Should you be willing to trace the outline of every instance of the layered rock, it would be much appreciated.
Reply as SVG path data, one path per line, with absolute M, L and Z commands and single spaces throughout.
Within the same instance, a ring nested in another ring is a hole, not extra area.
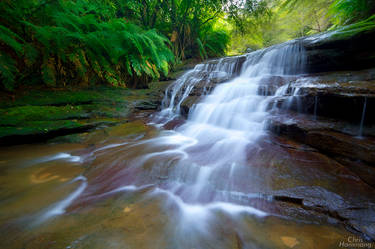
M 375 29 L 369 29 L 351 26 L 348 26 L 335 31 L 328 32 L 307 38 L 301 39 L 301 41 L 306 50 L 307 56 L 308 58 L 306 68 L 307 72 L 312 73 L 333 71 L 346 70 L 358 70 L 368 68 L 375 66 L 375 51 L 373 47 L 375 43 Z
M 294 111 L 339 119 L 359 124 L 361 120 L 363 112 L 366 111 L 365 120 L 367 124 L 375 124 L 375 117 L 370 114 L 370 110 L 374 110 L 375 106 L 375 69 L 363 70 L 365 71 L 339 72 L 313 75 L 309 76 L 301 77 L 287 86 L 285 94 L 278 99 L 278 107 L 286 107 Z
M 281 95 L 275 97 L 269 106 L 273 108 L 267 127 L 275 134 L 285 136 L 314 148 L 346 166 L 368 184 L 374 187 L 375 171 L 375 119 L 372 114 L 375 108 L 375 93 L 374 82 L 375 78 L 374 69 L 370 70 L 311 75 L 302 77 L 288 84 Z

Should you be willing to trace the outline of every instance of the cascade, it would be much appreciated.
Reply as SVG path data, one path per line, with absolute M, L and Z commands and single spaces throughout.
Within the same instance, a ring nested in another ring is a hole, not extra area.
M 362 137 L 363 135 L 363 129 L 365 118 L 366 113 L 367 101 L 367 97 L 365 97 L 364 100 L 364 102 L 362 114 L 360 125 L 359 133 L 359 137 Z
M 318 102 L 318 97 L 317 94 L 314 98 L 314 120 L 317 120 L 317 116 Z
M 265 127 L 270 103 L 275 96 L 267 96 L 259 95 L 259 87 L 268 77 L 297 75 L 303 73 L 306 58 L 302 47 L 297 40 L 247 54 L 241 68 L 238 67 L 240 57 L 222 59 L 216 64 L 210 63 L 197 65 L 194 69 L 188 72 L 167 88 L 162 104 L 162 110 L 154 122 L 164 124 L 166 120 L 171 120 L 180 115 L 180 105 L 186 99 L 197 84 L 212 84 L 214 78 L 224 79 L 224 82 L 215 85 L 212 91 L 207 93 L 191 108 L 186 122 L 175 130 L 163 132 L 161 136 L 149 142 L 152 147 L 162 148 L 166 147 L 170 149 L 154 152 L 140 158 L 136 164 L 142 165 L 162 160 L 164 165 L 171 165 L 167 182 L 163 184 L 163 189 L 181 198 L 187 203 L 226 202 L 243 204 L 245 198 L 237 198 L 239 193 L 244 189 L 244 185 L 239 183 L 245 181 L 247 174 L 252 174 L 243 167 L 247 164 L 249 150 L 256 148 L 256 141 L 267 134 Z M 285 85 L 275 92 L 277 96 L 285 91 Z M 294 90 L 291 101 L 298 93 L 298 89 Z M 227 181 L 221 181 L 223 174 L 227 176 Z
M 267 121 L 274 99 L 288 92 L 288 86 L 280 86 L 273 95 L 268 93 L 261 95 L 260 87 L 268 84 L 270 78 L 279 78 L 302 74 L 306 60 L 304 51 L 298 40 L 296 40 L 238 57 L 221 59 L 217 61 L 198 65 L 169 86 L 162 103 L 162 111 L 153 119 L 154 126 L 161 127 L 167 122 L 179 117 L 181 104 L 198 85 L 203 89 L 208 88 L 202 94 L 200 100 L 192 106 L 185 122 L 180 126 L 172 130 L 159 129 L 155 137 L 108 145 L 93 151 L 90 156 L 99 158 L 104 155 L 114 157 L 110 165 L 105 166 L 109 173 L 90 178 L 77 178 L 74 182 L 80 182 L 77 190 L 60 202 L 49 207 L 45 215 L 38 220 L 43 221 L 56 215 L 64 213 L 66 208 L 80 195 L 85 195 L 90 202 L 95 197 L 101 197 L 124 191 L 145 192 L 145 197 L 163 200 L 163 208 L 177 210 L 176 224 L 172 228 L 180 239 L 189 233 L 194 238 L 204 232 L 208 233 L 212 213 L 219 211 L 234 216 L 244 213 L 263 218 L 267 213 L 253 206 L 252 201 L 257 198 L 267 200 L 267 196 L 261 193 L 259 184 L 248 180 L 256 177 L 261 179 L 265 176 L 257 173 L 252 166 L 258 163 L 251 158 L 259 152 L 259 142 L 263 138 L 267 139 L 268 135 L 266 128 Z M 116 166 L 119 161 L 124 161 L 126 167 Z M 299 94 L 297 88 L 292 94 L 292 99 Z M 179 246 L 181 248 L 194 248 L 189 244 Z M 103 189 L 98 189 L 96 185 L 102 185 Z M 67 153 L 63 158 L 71 158 Z M 79 157 L 73 161 L 80 161 Z
M 216 83 L 230 79 L 239 73 L 243 61 L 243 57 L 239 56 L 238 57 L 226 58 L 222 58 L 217 61 L 212 61 L 205 64 L 199 64 L 194 67 L 194 69 L 187 72 L 168 87 L 165 92 L 165 96 L 162 101 L 161 108 L 162 110 L 156 118 L 155 122 L 160 124 L 162 120 L 167 121 L 171 120 L 181 113 L 180 107 L 184 100 L 186 99 L 197 84 L 201 84 L 203 91 L 201 94 L 205 94 L 212 83 Z

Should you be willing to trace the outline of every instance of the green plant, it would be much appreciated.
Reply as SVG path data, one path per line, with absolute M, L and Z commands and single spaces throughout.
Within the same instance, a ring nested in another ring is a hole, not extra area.
M 160 73 L 168 74 L 169 64 L 174 61 L 174 56 L 169 48 L 170 44 L 168 39 L 153 29 L 146 30 L 116 15 L 116 9 L 111 1 L 66 0 L 46 1 L 31 1 L 27 3 L 22 0 L 17 0 L 13 2 L 6 1 L 0 4 L 0 9 L 4 16 L 0 23 L 0 48 L 2 52 L 0 57 L 1 81 L 3 88 L 10 90 L 14 88 L 16 82 L 33 77 L 39 77 L 41 82 L 49 86 L 65 86 L 75 84 L 103 83 L 118 86 L 137 86 L 134 82 L 140 82 L 144 85 L 148 80 L 160 77 Z M 7 22 L 7 16 L 15 22 Z
M 375 14 L 375 2 L 372 0 L 335 0 L 331 6 L 330 12 L 333 17 L 335 23 L 341 25 L 349 24 L 360 21 L 366 19 Z

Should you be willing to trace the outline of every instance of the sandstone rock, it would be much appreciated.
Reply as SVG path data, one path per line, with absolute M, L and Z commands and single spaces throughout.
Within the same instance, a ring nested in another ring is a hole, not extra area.
M 332 122 L 325 122 L 313 120 L 307 116 L 301 115 L 291 115 L 286 114 L 284 115 L 276 115 L 270 118 L 269 123 L 269 129 L 276 134 L 280 135 L 284 135 L 324 152 L 330 154 L 341 156 L 355 160 L 360 160 L 369 164 L 375 165 L 375 139 L 370 137 L 366 138 L 361 138 L 340 132 L 340 126 Z
M 284 95 L 279 97 L 275 100 L 279 108 L 289 109 L 296 112 L 300 112 L 349 121 L 358 125 L 361 123 L 362 115 L 366 104 L 364 125 L 370 125 L 375 124 L 375 116 L 370 114 L 375 108 L 375 69 L 356 72 L 340 72 L 325 74 L 314 75 L 302 77 L 290 83 Z
M 343 30 L 328 32 L 318 35 L 301 39 L 301 42 L 305 48 L 307 53 L 307 64 L 306 69 L 309 73 L 324 72 L 342 70 L 355 70 L 368 68 L 375 65 L 375 51 L 373 48 L 373 44 L 375 44 L 375 29 L 359 32 L 353 32 L 349 35 L 348 31 Z
M 194 104 L 198 103 L 198 102 L 201 97 L 199 96 L 189 96 L 182 102 L 181 107 L 181 115 L 187 118 L 190 110 Z

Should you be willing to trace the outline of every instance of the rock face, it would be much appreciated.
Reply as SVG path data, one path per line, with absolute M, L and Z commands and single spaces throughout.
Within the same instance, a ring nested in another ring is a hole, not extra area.
M 344 127 L 338 122 L 334 123 L 329 123 L 329 121 L 321 121 L 310 120 L 309 116 L 303 115 L 283 114 L 285 115 L 276 115 L 270 118 L 269 123 L 269 129 L 275 133 L 280 135 L 284 135 L 315 148 L 333 155 L 346 157 L 352 160 L 360 160 L 371 164 L 375 164 L 375 139 L 372 137 L 359 137 L 348 134 L 350 128 Z M 347 131 L 342 129 L 346 128 L 349 130 Z
M 288 137 L 294 140 L 312 147 L 325 154 L 347 167 L 369 185 L 374 186 L 375 166 L 375 118 L 372 114 L 375 109 L 375 93 L 374 89 L 375 69 L 359 71 L 327 73 L 303 76 L 290 83 L 286 86 L 283 94 L 275 97 L 271 106 L 276 107 L 272 110 L 268 125 L 269 130 L 275 134 Z
M 308 57 L 306 70 L 311 73 L 345 70 L 358 70 L 368 68 L 375 66 L 375 51 L 373 47 L 375 43 L 375 29 L 360 32 L 351 30 L 344 30 L 346 29 L 332 32 L 327 32 L 326 34 L 309 37 L 301 40 L 304 47 L 305 47 Z
M 366 114 L 366 124 L 375 124 L 375 117 L 369 114 L 370 110 L 374 110 L 375 106 L 375 69 L 360 71 L 327 73 L 301 77 L 290 84 L 286 90 L 286 95 L 279 99 L 278 105 L 281 107 L 287 105 L 289 109 L 299 112 L 333 118 L 345 120 L 349 122 L 359 124 L 365 107 Z M 285 98 L 285 96 L 292 96 L 295 92 L 295 98 Z

